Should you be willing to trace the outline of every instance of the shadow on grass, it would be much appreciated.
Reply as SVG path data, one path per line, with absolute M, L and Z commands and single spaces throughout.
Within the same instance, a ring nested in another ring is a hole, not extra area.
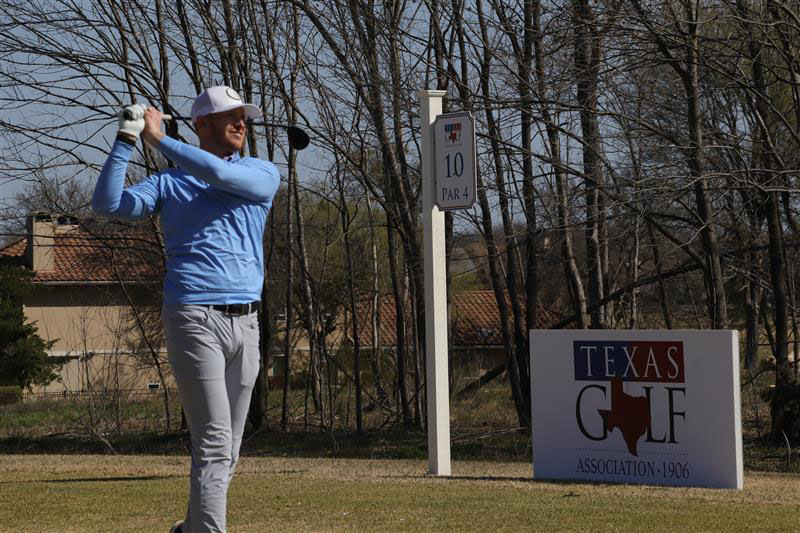
M 76 454 L 108 454 L 112 453 L 108 446 L 99 439 L 81 435 L 54 435 L 52 436 L 20 437 L 12 437 L 0 438 L 0 454 L 63 454 L 67 455 Z M 124 454 L 142 454 L 171 455 L 189 453 L 188 433 L 141 433 L 137 434 L 105 437 L 112 447 L 115 453 Z
M 484 482 L 522 482 L 527 483 L 542 482 L 543 480 L 534 479 L 531 477 L 509 476 L 472 475 L 459 475 L 437 476 L 427 474 L 419 476 L 412 476 L 419 479 L 425 478 L 441 480 L 441 482 L 461 481 Z M 409 479 L 410 475 L 398 475 L 387 474 L 377 477 L 383 479 Z
M 24 480 L 0 481 L 0 485 L 7 484 L 40 483 L 56 484 L 71 483 L 115 482 L 136 481 L 148 481 L 178 478 L 184 479 L 186 475 L 151 475 L 149 476 L 128 476 L 106 477 L 75 478 L 57 479 L 40 479 Z

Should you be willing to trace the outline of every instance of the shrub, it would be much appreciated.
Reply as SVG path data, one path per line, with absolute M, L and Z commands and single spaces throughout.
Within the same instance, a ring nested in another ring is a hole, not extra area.
M 22 399 L 22 388 L 13 384 L 8 386 L 0 386 L 0 405 L 5 405 L 19 403 Z
M 54 341 L 45 341 L 38 334 L 36 325 L 27 321 L 23 311 L 22 298 L 25 293 L 31 290 L 31 273 L 12 267 L 0 267 L 0 385 L 14 385 L 24 388 L 29 388 L 33 385 L 45 385 L 57 378 L 56 372 L 67 360 L 62 357 L 51 357 L 48 353 Z
M 782 433 L 793 443 L 800 442 L 800 381 L 790 380 L 784 380 L 781 384 L 766 390 L 762 393 L 763 399 L 769 403 L 771 412 L 773 416 L 773 438 L 783 440 Z

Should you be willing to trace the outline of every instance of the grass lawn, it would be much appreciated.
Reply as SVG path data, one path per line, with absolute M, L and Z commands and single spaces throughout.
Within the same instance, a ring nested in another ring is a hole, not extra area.
M 273 531 L 501 531 L 607 530 L 646 531 L 797 531 L 800 518 L 800 475 L 748 473 L 741 491 L 531 481 L 529 462 L 454 461 L 452 478 L 438 479 L 426 475 L 426 461 L 411 460 L 275 457 L 244 457 L 230 490 L 229 527 L 231 533 Z M 118 455 L 0 455 L 0 531 L 102 532 L 121 531 L 164 532 L 183 513 L 187 491 L 188 456 Z

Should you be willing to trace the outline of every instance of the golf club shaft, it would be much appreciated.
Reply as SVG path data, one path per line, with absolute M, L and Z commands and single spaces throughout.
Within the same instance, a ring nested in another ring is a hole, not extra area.
M 259 126 L 273 127 L 288 128 L 292 126 L 280 124 L 263 122 L 246 119 L 245 122 L 250 125 Z M 177 120 L 186 122 L 190 122 L 193 120 L 189 117 L 180 116 L 176 115 L 165 114 L 161 116 L 163 121 Z
M 263 122 L 259 122 L 247 120 L 246 123 L 254 126 L 275 127 L 282 128 L 286 130 L 288 134 L 290 146 L 298 150 L 301 150 L 307 147 L 310 141 L 309 136 L 300 128 L 291 125 Z M 161 119 L 165 121 L 176 120 L 191 122 L 192 118 L 175 115 L 163 114 Z M 126 120 L 132 118 L 127 110 L 124 113 Z
M 245 120 L 246 123 L 251 125 L 271 127 L 290 128 L 296 128 L 295 126 L 291 126 L 282 124 L 263 122 L 261 122 L 250 120 Z M 186 122 L 190 122 L 193 120 L 189 117 L 179 116 L 178 115 L 162 114 L 162 120 L 164 121 L 177 120 Z M 133 118 L 126 113 L 125 118 L 129 119 Z

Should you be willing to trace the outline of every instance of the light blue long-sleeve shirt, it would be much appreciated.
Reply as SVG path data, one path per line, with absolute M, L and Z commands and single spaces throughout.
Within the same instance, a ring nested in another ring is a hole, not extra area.
M 252 302 L 260 299 L 264 273 L 262 239 L 268 213 L 280 181 L 279 171 L 271 162 L 248 157 L 241 158 L 236 154 L 228 160 L 165 136 L 156 148 L 179 167 L 163 170 L 130 187 L 124 187 L 125 173 L 134 147 L 117 139 L 98 179 L 92 202 L 93 211 L 99 215 L 128 220 L 144 218 L 159 213 L 167 255 L 163 301 L 172 304 L 223 304 Z

